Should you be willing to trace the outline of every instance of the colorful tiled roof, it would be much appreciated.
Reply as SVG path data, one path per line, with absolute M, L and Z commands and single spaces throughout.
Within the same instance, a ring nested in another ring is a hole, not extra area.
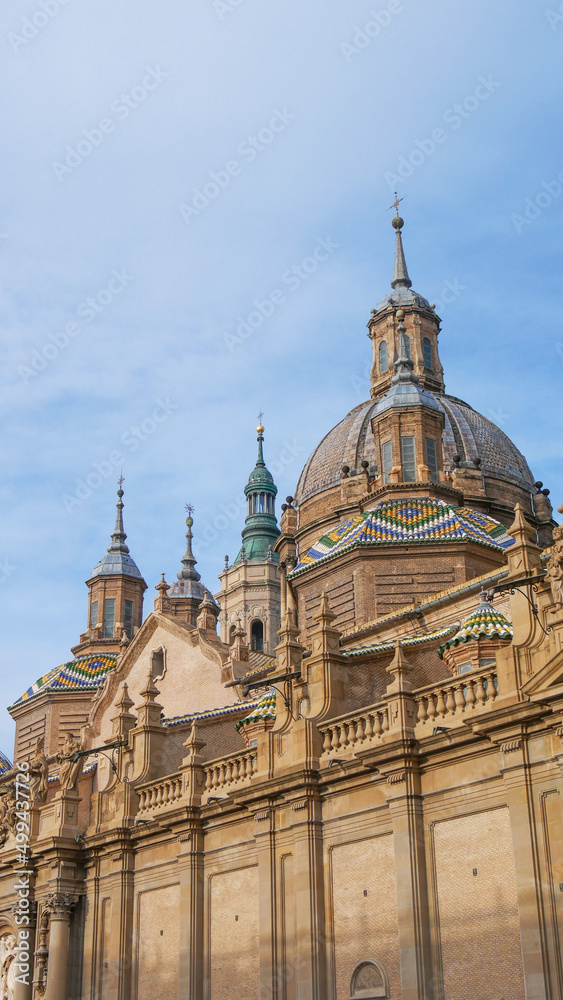
M 327 561 L 358 547 L 386 544 L 412 544 L 433 542 L 448 543 L 459 541 L 475 542 L 501 552 L 515 541 L 508 535 L 504 526 L 495 520 L 469 508 L 453 506 L 435 497 L 416 497 L 381 502 L 374 509 L 351 517 L 323 536 L 318 543 L 309 550 L 292 573 L 291 578 L 304 572 L 312 565 Z
M 267 694 L 260 699 L 257 705 L 251 713 L 243 719 L 236 723 L 235 727 L 238 731 L 243 727 L 256 722 L 266 720 L 275 720 L 276 716 L 276 691 L 270 690 Z
M 212 709 L 203 712 L 190 714 L 164 719 L 164 725 L 170 727 L 190 722 L 223 717 L 227 717 L 234 714 L 240 714 L 241 711 L 256 708 L 260 702 L 260 697 L 255 699 L 220 708 Z
M 109 672 L 116 668 L 117 654 L 104 653 L 102 654 L 87 654 L 54 668 L 31 685 L 15 703 L 20 703 L 45 691 L 87 690 L 93 690 L 103 684 Z
M 11 770 L 13 765 L 5 755 L 0 751 L 0 776 Z
M 457 631 L 458 625 L 451 625 L 442 629 L 433 632 L 411 637 L 401 638 L 401 645 L 405 647 L 410 647 L 415 646 L 438 639 L 443 638 L 453 632 Z M 341 650 L 342 655 L 346 657 L 356 657 L 368 653 L 375 653 L 391 651 L 395 650 L 395 640 L 363 646 L 359 646 Z
M 501 612 L 497 611 L 488 601 L 482 600 L 476 609 L 463 624 L 457 633 L 441 645 L 438 650 L 438 655 L 442 658 L 447 649 L 460 644 L 472 641 L 477 641 L 481 638 L 496 639 L 513 639 L 513 629 L 512 625 Z

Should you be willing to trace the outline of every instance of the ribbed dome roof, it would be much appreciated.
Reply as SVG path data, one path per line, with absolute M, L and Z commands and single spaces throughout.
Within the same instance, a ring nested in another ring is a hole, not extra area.
M 454 455 L 459 455 L 463 463 L 472 463 L 477 456 L 481 459 L 481 469 L 485 477 L 515 485 L 526 491 L 534 492 L 534 479 L 524 457 L 508 437 L 493 423 L 464 402 L 452 396 L 432 393 L 434 399 L 445 416 L 444 441 L 444 462 L 446 469 Z M 295 496 L 298 503 L 341 483 L 342 465 L 348 465 L 352 471 L 360 471 L 362 459 L 368 461 L 373 472 L 377 467 L 377 457 L 371 422 L 378 406 L 379 400 L 369 400 L 356 407 L 327 434 L 310 456 L 301 473 Z

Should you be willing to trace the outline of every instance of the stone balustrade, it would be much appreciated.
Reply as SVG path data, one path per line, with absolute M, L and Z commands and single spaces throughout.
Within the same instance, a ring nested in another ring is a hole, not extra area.
M 208 762 L 204 765 L 205 779 L 205 792 L 211 794 L 217 790 L 231 790 L 235 787 L 241 787 L 249 783 L 255 771 L 256 765 L 256 751 L 251 751 L 228 756 Z
M 380 739 L 383 733 L 389 730 L 389 721 L 388 708 L 384 702 L 364 710 L 332 720 L 328 723 L 322 724 L 319 728 L 324 737 L 323 750 L 323 757 L 339 751 L 344 751 L 361 744 L 368 744 Z
M 140 814 L 155 810 L 163 806 L 169 806 L 181 799 L 182 795 L 182 777 L 179 773 L 170 775 L 155 782 L 137 787 L 139 798 L 138 814 Z
M 497 674 L 495 669 L 487 669 L 453 677 L 439 685 L 433 685 L 417 690 L 414 694 L 418 710 L 418 724 L 435 724 L 436 720 L 442 720 L 468 713 L 492 704 L 497 697 L 498 689 Z

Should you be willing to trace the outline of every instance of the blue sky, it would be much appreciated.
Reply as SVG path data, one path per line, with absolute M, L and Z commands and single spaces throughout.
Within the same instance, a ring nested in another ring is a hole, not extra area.
M 371 309 L 390 287 L 394 240 L 388 207 L 398 186 L 405 220 L 404 245 L 414 289 L 442 306 L 441 354 L 449 392 L 470 402 L 512 437 L 558 505 L 563 501 L 561 384 L 563 371 L 559 242 L 563 181 L 559 123 L 562 16 L 558 3 L 453 0 L 370 2 L 325 0 L 168 0 L 159 6 L 147 0 L 6 0 L 0 13 L 3 180 L 0 191 L 2 446 L 0 577 L 3 698 L 7 704 L 40 675 L 64 660 L 86 624 L 86 578 L 109 542 L 119 470 L 125 475 L 125 524 L 132 553 L 147 582 L 146 613 L 162 570 L 172 580 L 184 551 L 184 503 L 195 505 L 194 547 L 204 582 L 214 590 L 225 553 L 235 556 L 243 522 L 241 493 L 255 458 L 257 413 L 264 410 L 266 456 L 284 500 L 316 442 L 366 396 L 370 349 L 365 327 Z M 11 754 L 14 727 L 6 713 L 0 714 L 0 748 Z M 321 239 L 331 248 L 313 274 L 301 269 Z

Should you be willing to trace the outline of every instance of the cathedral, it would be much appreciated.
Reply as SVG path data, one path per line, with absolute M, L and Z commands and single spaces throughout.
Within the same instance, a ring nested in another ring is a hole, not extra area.
M 220 590 L 206 587 L 197 569 L 197 521 L 188 507 L 186 550 L 175 579 L 157 581 L 153 608 L 143 607 L 147 585 L 127 545 L 121 481 L 111 544 L 87 579 L 88 601 L 68 662 L 21 681 L 28 686 L 8 709 L 16 725 L 13 761 L 0 758 L 0 1000 L 493 1000 L 555 1000 L 563 995 L 563 529 L 554 518 L 548 494 L 506 434 L 446 388 L 439 350 L 440 319 L 433 304 L 412 289 L 403 246 L 403 222 L 396 202 L 394 267 L 390 289 L 372 310 L 366 325 L 373 355 L 370 398 L 350 411 L 316 446 L 278 516 L 263 424 L 257 426 L 257 456 L 245 489 L 247 508 L 239 553 L 219 572 Z

